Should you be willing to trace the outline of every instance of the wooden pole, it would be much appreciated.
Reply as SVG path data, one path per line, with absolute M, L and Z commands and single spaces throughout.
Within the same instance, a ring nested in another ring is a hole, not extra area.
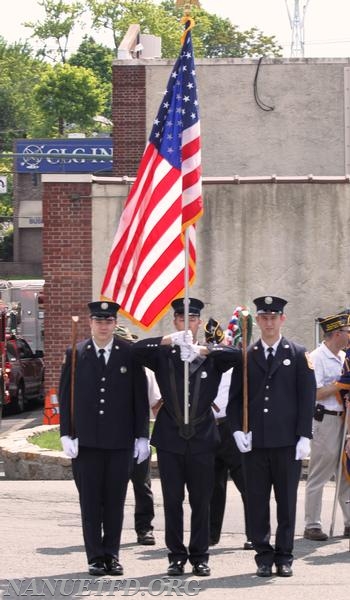
M 347 430 L 349 414 L 349 409 L 348 404 L 345 413 L 344 424 L 338 464 L 338 468 L 336 476 L 336 485 L 333 506 L 331 522 L 330 528 L 329 537 L 333 537 L 336 515 L 339 494 L 340 484 L 342 473 L 343 466 L 342 462 Z
M 248 311 L 242 311 L 242 355 L 243 365 L 242 369 L 243 381 L 243 423 L 242 428 L 244 433 L 248 433 L 248 377 L 247 354 L 247 339 L 248 317 Z
M 77 329 L 78 329 L 79 316 L 72 316 L 72 343 L 71 345 L 72 349 L 71 372 L 70 402 L 70 431 L 72 439 L 76 438 L 75 437 L 74 414 L 74 404 L 75 382 L 76 358 Z

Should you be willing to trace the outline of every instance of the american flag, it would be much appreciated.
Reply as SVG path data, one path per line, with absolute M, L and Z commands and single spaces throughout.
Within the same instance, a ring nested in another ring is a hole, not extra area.
M 193 281 L 195 273 L 195 223 L 202 214 L 201 177 L 200 129 L 194 60 L 191 35 L 188 31 L 169 80 L 133 185 L 123 211 L 114 240 L 100 296 L 113 300 L 119 304 L 123 313 L 145 329 L 152 327 L 163 315 L 174 298 L 183 294 L 185 286 L 185 267 L 184 230 L 189 227 L 189 284 Z

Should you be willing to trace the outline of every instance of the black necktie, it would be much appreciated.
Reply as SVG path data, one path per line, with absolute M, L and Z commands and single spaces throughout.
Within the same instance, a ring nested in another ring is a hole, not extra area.
M 271 369 L 272 364 L 274 355 L 273 354 L 274 351 L 272 347 L 268 347 L 267 350 L 268 354 L 267 358 L 268 370 L 269 372 Z
M 105 358 L 104 356 L 105 350 L 106 349 L 102 348 L 97 352 L 99 352 L 99 356 L 98 358 L 102 372 L 105 370 L 106 364 Z

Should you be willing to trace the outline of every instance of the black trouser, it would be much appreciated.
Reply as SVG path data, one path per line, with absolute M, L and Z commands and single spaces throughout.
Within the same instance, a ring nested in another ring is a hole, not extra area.
M 300 477 L 301 461 L 295 461 L 295 445 L 281 448 L 255 449 L 242 455 L 244 467 L 246 471 L 247 483 L 247 498 L 251 537 L 256 553 L 255 560 L 258 565 L 291 565 L 293 561 L 293 552 L 297 496 L 297 491 Z M 270 496 L 273 487 L 277 508 L 277 526 L 274 549 L 270 543 L 271 530 L 270 519 Z
M 135 498 L 135 509 L 134 516 L 135 530 L 137 534 L 144 532 L 153 530 L 152 521 L 154 517 L 154 507 L 153 494 L 151 488 L 150 466 L 151 457 L 137 465 L 136 459 L 135 458 L 131 478 L 133 486 Z
M 86 553 L 89 562 L 93 559 L 109 555 L 118 558 L 123 520 L 125 498 L 132 465 L 132 450 L 105 450 L 92 448 L 80 447 L 78 457 L 72 460 L 72 467 L 74 479 L 79 493 L 83 532 Z
M 244 472 L 242 462 L 241 454 L 237 447 L 232 434 L 228 421 L 224 420 L 217 424 L 221 440 L 220 444 L 215 453 L 215 471 L 214 488 L 210 506 L 210 539 L 217 543 L 220 538 L 225 510 L 228 474 L 229 474 L 240 493 L 242 498 L 244 508 L 245 530 L 247 539 L 250 539 L 250 535 L 247 514 Z
M 209 452 L 194 454 L 187 452 L 183 455 L 161 450 L 157 450 L 158 463 L 163 495 L 165 520 L 165 542 L 170 551 L 168 555 L 170 561 L 180 561 L 184 563 L 189 559 L 192 564 L 208 561 L 209 523 L 209 506 L 212 493 L 214 478 L 214 452 Z M 186 485 L 191 509 L 190 539 L 188 553 L 183 541 L 184 534 L 183 511 L 183 504 Z

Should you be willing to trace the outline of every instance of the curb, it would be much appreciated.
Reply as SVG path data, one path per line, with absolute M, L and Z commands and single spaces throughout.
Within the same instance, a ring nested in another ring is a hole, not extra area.
M 0 439 L 0 455 L 4 463 L 5 478 L 13 480 L 63 480 L 72 479 L 71 460 L 61 451 L 57 451 L 45 449 L 29 442 L 27 439 L 41 432 L 57 429 L 57 425 L 44 425 L 29 429 L 24 429 L 9 433 Z
M 0 438 L 0 456 L 4 464 L 5 479 L 18 480 L 66 480 L 73 479 L 71 464 L 71 459 L 65 456 L 64 451 L 58 451 L 41 448 L 35 444 L 29 443 L 28 438 L 43 432 L 57 429 L 57 425 L 43 425 L 28 429 L 22 429 L 9 433 Z M 151 460 L 151 476 L 158 477 L 158 467 L 155 453 Z

